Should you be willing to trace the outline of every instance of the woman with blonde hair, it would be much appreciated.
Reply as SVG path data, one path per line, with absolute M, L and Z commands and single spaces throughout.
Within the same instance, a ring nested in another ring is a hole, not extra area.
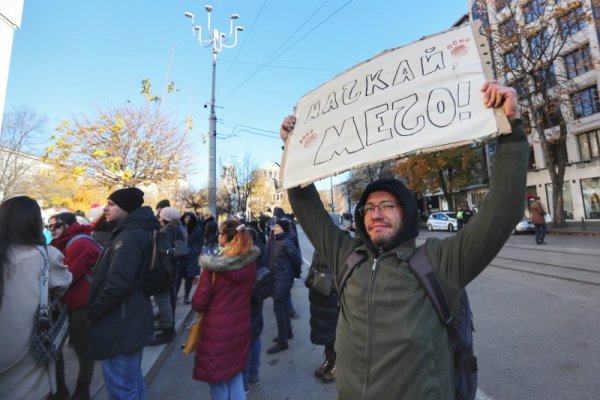
M 192 298 L 192 307 L 196 312 L 203 313 L 201 335 L 196 352 L 193 375 L 194 379 L 209 383 L 212 400 L 236 400 L 245 399 L 242 371 L 247 365 L 250 346 L 250 306 L 251 290 L 255 279 L 256 269 L 255 260 L 260 256 L 260 250 L 254 246 L 250 233 L 243 224 L 235 220 L 224 221 L 219 230 L 219 245 L 223 247 L 218 256 L 203 255 L 200 259 L 202 270 L 198 286 Z

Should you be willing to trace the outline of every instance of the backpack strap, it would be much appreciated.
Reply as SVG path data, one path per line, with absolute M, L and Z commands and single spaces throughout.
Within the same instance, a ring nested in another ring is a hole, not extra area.
M 409 260 L 409 265 L 417 278 L 425 290 L 428 296 L 432 302 L 440 320 L 449 328 L 452 324 L 453 318 L 450 312 L 447 299 L 440 283 L 426 255 L 426 246 L 424 245 L 418 247 Z
M 426 254 L 426 244 L 418 247 L 409 260 L 409 265 L 412 270 L 423 287 L 434 306 L 440 320 L 446 327 L 450 338 L 457 348 L 463 353 L 473 355 L 472 348 L 466 345 L 460 335 L 454 323 L 454 317 L 451 315 L 446 296 L 438 279 Z M 466 301 L 468 307 L 468 298 L 464 292 L 463 295 L 466 299 L 460 301 Z
M 354 250 L 348 257 L 343 265 L 339 275 L 342 277 L 338 284 L 336 288 L 338 295 L 341 300 L 343 289 L 347 281 L 353 272 L 357 265 L 361 263 L 366 257 L 365 255 L 360 253 Z

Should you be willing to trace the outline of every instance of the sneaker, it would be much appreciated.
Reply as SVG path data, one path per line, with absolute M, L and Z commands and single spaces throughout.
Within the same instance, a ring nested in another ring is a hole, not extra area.
M 267 354 L 274 354 L 288 349 L 289 347 L 287 343 L 282 343 L 278 342 L 272 347 L 267 350 Z
M 326 372 L 325 372 L 321 378 L 322 382 L 325 383 L 331 383 L 335 381 L 335 364 L 333 367 Z

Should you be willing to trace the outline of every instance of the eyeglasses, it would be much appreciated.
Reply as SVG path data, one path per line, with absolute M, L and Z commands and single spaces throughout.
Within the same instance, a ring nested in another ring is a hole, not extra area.
M 359 208 L 360 215 L 365 216 L 373 211 L 377 208 L 379 211 L 384 212 L 392 211 L 393 210 L 400 205 L 398 201 L 383 201 L 378 204 L 374 204 L 370 203 L 364 205 Z
M 56 223 L 54 224 L 50 224 L 46 225 L 46 227 L 48 230 L 52 230 L 59 229 L 63 227 L 64 223 Z

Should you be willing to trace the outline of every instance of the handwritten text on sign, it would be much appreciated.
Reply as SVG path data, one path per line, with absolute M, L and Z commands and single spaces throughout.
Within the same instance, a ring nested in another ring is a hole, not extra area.
M 383 53 L 354 67 L 301 98 L 296 108 L 297 123 L 292 136 L 288 138 L 282 162 L 281 183 L 283 189 L 304 184 L 360 166 L 422 151 L 432 151 L 485 139 L 498 132 L 495 112 L 484 107 L 480 90 L 485 80 L 481 54 L 486 52 L 486 46 L 468 25 Z

